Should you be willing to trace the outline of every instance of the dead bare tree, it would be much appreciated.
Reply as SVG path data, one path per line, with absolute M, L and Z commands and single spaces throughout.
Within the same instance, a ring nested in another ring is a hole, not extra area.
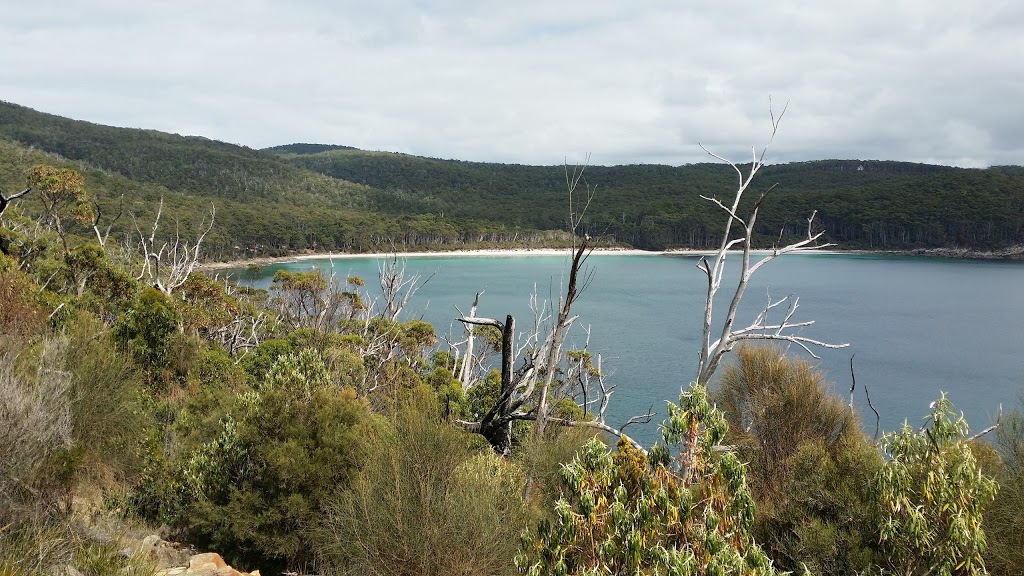
M 743 340 L 780 340 L 798 345 L 813 357 L 818 358 L 809 347 L 842 348 L 849 344 L 833 344 L 799 335 L 799 329 L 812 325 L 814 321 L 794 321 L 793 318 L 799 306 L 799 299 L 791 296 L 769 302 L 751 324 L 743 328 L 735 328 L 735 321 L 739 306 L 750 279 L 759 268 L 783 254 L 809 251 L 826 247 L 832 244 L 818 242 L 824 232 L 814 230 L 815 210 L 807 220 L 806 238 L 771 250 L 753 263 L 753 236 L 759 209 L 776 184 L 760 192 L 748 214 L 739 214 L 741 199 L 764 164 L 765 155 L 776 134 L 785 110 L 776 118 L 770 106 L 772 130 L 770 139 L 759 154 L 752 148 L 752 162 L 746 174 L 738 165 L 701 146 L 709 155 L 732 166 L 739 178 L 739 184 L 729 205 L 714 197 L 700 196 L 725 212 L 727 216 L 720 247 L 710 261 L 702 257 L 697 267 L 706 275 L 707 282 L 701 345 L 698 361 L 697 384 L 708 386 L 723 356 Z M 714 299 L 722 286 L 727 255 L 734 250 L 740 251 L 739 278 L 727 309 L 722 327 L 716 340 L 712 340 Z M 782 321 L 773 322 L 769 320 L 769 313 L 785 305 Z M 740 234 L 734 237 L 733 225 L 738 226 Z
M 394 254 L 391 258 L 378 264 L 378 276 L 382 292 L 382 305 L 379 310 L 381 317 L 394 321 L 401 313 L 418 289 L 430 281 L 433 275 L 423 280 L 420 274 L 409 275 L 404 260 L 399 264 L 398 254 Z
M 205 215 L 199 226 L 200 231 L 192 244 L 182 240 L 176 225 L 173 241 L 160 241 L 157 237 L 163 206 L 162 197 L 148 237 L 142 231 L 134 215 L 130 214 L 134 222 L 138 241 L 137 246 L 129 242 L 127 253 L 134 254 L 141 252 L 142 260 L 140 269 L 135 279 L 141 281 L 145 279 L 164 294 L 169 296 L 186 281 L 189 275 L 194 271 L 200 260 L 200 249 L 203 241 L 214 225 L 216 208 L 212 203 L 208 223 Z
M 478 422 L 459 421 L 461 425 L 484 435 L 498 453 L 507 453 L 511 446 L 512 423 L 517 420 L 534 421 L 535 440 L 542 436 L 547 423 L 597 428 L 621 437 L 624 426 L 617 429 L 605 423 L 603 409 L 598 420 L 574 421 L 550 417 L 551 389 L 563 357 L 562 348 L 567 331 L 579 317 L 572 314 L 572 306 L 594 277 L 592 272 L 583 268 L 591 252 L 588 236 L 580 233 L 586 210 L 594 196 L 594 189 L 583 180 L 585 165 L 570 172 L 566 165 L 566 181 L 569 198 L 569 225 L 573 237 L 566 291 L 554 306 L 538 305 L 535 294 L 530 301 L 535 314 L 532 329 L 517 337 L 514 317 L 508 314 L 503 322 L 496 319 L 475 317 L 476 299 L 470 315 L 458 318 L 465 325 L 494 327 L 501 332 L 501 380 L 498 398 Z M 653 414 L 648 413 L 627 423 L 649 421 Z M 579 192 L 584 193 L 582 208 L 575 204 Z M 513 370 L 513 363 L 521 356 L 522 364 Z M 579 189 L 582 182 L 585 190 Z
M 0 191 L 0 217 L 1 217 L 12 201 L 13 201 L 28 194 L 32 189 L 29 187 L 21 192 L 13 194 L 10 196 L 6 196 Z
M 122 217 L 124 210 L 123 202 L 124 198 L 123 193 L 119 201 L 119 212 L 107 225 L 105 230 L 101 234 L 100 223 L 102 216 L 102 212 L 100 206 L 95 202 L 92 203 L 93 212 L 92 227 L 102 250 L 105 252 L 108 238 L 115 223 Z
M 465 323 L 466 339 L 462 342 L 450 346 L 456 355 L 456 361 L 459 361 L 459 345 L 465 344 L 465 352 L 462 356 L 462 360 L 457 378 L 461 385 L 464 394 L 475 384 L 474 369 L 478 362 L 475 350 L 475 324 L 471 323 Z M 461 317 L 475 318 L 479 304 L 480 296 L 485 292 L 481 291 L 476 294 L 468 316 L 463 314 L 456 308 Z

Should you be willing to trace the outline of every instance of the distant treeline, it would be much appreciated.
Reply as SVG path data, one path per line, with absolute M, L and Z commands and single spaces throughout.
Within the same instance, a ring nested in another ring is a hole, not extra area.
M 0 190 L 12 190 L 24 185 L 25 171 L 36 163 L 64 164 L 82 171 L 91 194 L 106 215 L 116 215 L 120 196 L 142 224 L 163 196 L 168 217 L 179 219 L 181 231 L 197 224 L 212 201 L 217 205 L 217 225 L 206 243 L 212 258 L 233 258 L 307 250 L 373 251 L 394 249 L 440 249 L 471 246 L 553 246 L 567 242 L 566 168 L 439 160 L 393 153 L 369 152 L 338 145 L 293 144 L 258 150 L 190 136 L 104 126 L 37 112 L 14 104 L 0 103 Z M 829 240 L 847 248 L 896 249 L 947 247 L 989 249 L 1024 243 L 1024 168 L 1013 166 L 980 170 L 886 161 L 827 160 L 771 166 L 762 171 L 757 187 L 779 184 L 759 215 L 758 242 L 765 246 L 806 233 L 807 217 L 817 209 L 816 229 L 825 229 Z M 699 196 L 729 196 L 737 178 L 727 165 L 705 163 L 675 167 L 661 165 L 587 166 L 585 182 L 597 190 L 581 232 L 608 243 L 655 250 L 678 247 L 709 248 L 716 243 L 724 214 Z M 135 230 L 127 215 L 115 225 L 115 235 Z
M 1024 242 L 1024 171 L 1017 167 L 1000 167 L 981 170 L 887 161 L 828 160 L 771 166 L 762 171 L 757 187 L 779 183 L 759 215 L 761 244 L 805 233 L 808 216 L 817 209 L 816 228 L 824 228 L 830 240 L 851 248 L 894 249 L 928 247 L 994 248 Z M 369 186 L 372 208 L 387 213 L 430 212 L 452 218 L 503 218 L 519 226 L 541 228 L 558 226 L 565 219 L 565 167 L 488 164 L 421 158 L 406 155 L 345 150 L 283 157 L 299 166 Z M 717 240 L 723 213 L 699 196 L 725 196 L 737 183 L 730 167 L 719 164 L 697 164 L 675 167 L 657 165 L 593 166 L 586 169 L 587 181 L 598 189 L 587 220 L 587 233 L 607 237 L 642 248 L 712 247 Z

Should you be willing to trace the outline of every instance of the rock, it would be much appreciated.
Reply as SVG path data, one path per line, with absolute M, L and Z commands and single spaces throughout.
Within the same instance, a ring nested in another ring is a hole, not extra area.
M 159 536 L 155 535 L 149 535 L 142 540 L 140 546 L 140 552 L 144 553 L 148 553 L 153 550 L 157 548 L 160 544 L 164 542 Z
M 219 554 L 215 553 L 204 553 L 202 554 L 197 554 L 191 557 L 188 564 L 188 572 L 197 572 L 207 570 L 211 570 L 218 571 L 222 568 L 229 567 Z
M 177 567 L 187 567 L 192 553 L 188 549 L 184 549 L 180 543 L 169 542 L 162 540 L 158 535 L 150 535 L 143 539 L 139 545 L 139 553 L 143 555 L 150 560 L 155 562 L 161 569 Z

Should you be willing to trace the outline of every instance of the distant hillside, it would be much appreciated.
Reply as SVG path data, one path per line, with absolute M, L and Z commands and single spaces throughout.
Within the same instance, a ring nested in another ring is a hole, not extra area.
M 282 200 L 299 205 L 318 205 L 352 209 L 365 206 L 363 187 L 304 170 L 280 160 L 275 156 L 244 147 L 193 136 L 187 137 L 150 130 L 118 128 L 69 119 L 39 112 L 14 104 L 0 102 L 0 138 L 58 155 L 71 160 L 84 161 L 95 167 L 120 174 L 132 180 L 160 185 L 191 194 L 243 201 Z
M 313 154 L 335 150 L 357 150 L 357 148 L 340 145 L 312 144 L 308 143 L 295 143 L 291 144 L 283 145 L 261 149 L 262 152 L 278 153 L 283 154 Z
M 122 193 L 131 202 L 153 206 L 160 196 L 168 197 L 168 214 L 185 222 L 202 213 L 212 200 L 218 204 L 218 235 L 210 244 L 211 254 L 223 258 L 313 250 L 441 249 L 470 246 L 551 245 L 566 242 L 566 168 L 441 160 L 387 152 L 370 152 L 339 145 L 291 144 L 260 150 L 205 139 L 146 130 L 119 128 L 68 119 L 8 103 L 0 103 L 0 185 L 10 190 L 23 184 L 25 171 L 35 162 L 62 163 L 84 171 L 92 194 L 111 206 Z M 880 249 L 947 248 L 993 249 L 1024 243 L 1024 168 L 1011 165 L 978 170 L 889 161 L 829 160 L 773 165 L 763 170 L 755 188 L 779 184 L 758 218 L 758 242 L 764 246 L 805 233 L 807 217 L 814 209 L 830 240 L 845 247 Z M 732 169 L 716 162 L 681 166 L 643 165 L 586 167 L 586 181 L 596 191 L 585 222 L 585 232 L 604 241 L 649 249 L 680 247 L 708 248 L 717 244 L 723 214 L 699 196 L 729 197 L 737 182 Z
M 166 198 L 165 230 L 171 232 L 176 218 L 183 228 L 209 210 L 211 200 L 218 205 L 217 224 L 207 243 L 208 253 L 215 258 L 233 258 L 311 250 L 382 251 L 396 249 L 431 249 L 462 245 L 489 246 L 514 242 L 524 245 L 559 243 L 558 234 L 533 230 L 516 230 L 494 221 L 461 220 L 455 223 L 433 215 L 409 213 L 382 215 L 370 209 L 371 198 L 386 193 L 296 166 L 274 154 L 198 137 L 187 137 L 155 131 L 112 127 L 55 116 L 10 103 L 0 102 L 0 187 L 7 191 L 23 186 L 28 168 L 37 163 L 64 165 L 81 171 L 86 178 L 87 188 L 107 214 L 116 214 L 120 195 L 124 194 L 126 206 L 144 221 L 153 213 L 161 197 Z M 132 224 L 126 215 L 115 228 L 115 233 L 124 235 Z M 30 194 L 24 201 L 30 209 L 35 199 Z
M 1024 170 L 1012 166 L 978 170 L 890 161 L 826 160 L 767 166 L 761 173 L 759 185 L 780 184 L 758 218 L 762 244 L 802 233 L 807 217 L 814 209 L 830 240 L 848 247 L 883 249 L 950 247 L 992 248 L 1024 243 Z M 374 210 L 391 214 L 429 212 L 455 219 L 466 218 L 502 219 L 511 225 L 551 229 L 565 223 L 565 169 L 561 166 L 528 166 L 439 160 L 392 153 L 339 150 L 314 154 L 281 156 L 295 165 L 371 187 L 368 197 Z M 598 188 L 589 212 L 588 234 L 606 236 L 641 248 L 710 247 L 717 241 L 721 215 L 700 195 L 728 196 L 737 181 L 732 169 L 721 164 L 698 164 L 675 167 L 658 165 L 592 166 L 586 169 L 587 181 Z

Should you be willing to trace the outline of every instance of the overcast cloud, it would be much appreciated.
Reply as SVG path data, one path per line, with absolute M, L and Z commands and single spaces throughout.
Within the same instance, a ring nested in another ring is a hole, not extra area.
M 328 143 L 446 158 L 537 164 L 576 161 L 589 152 L 595 164 L 657 163 L 678 164 L 707 161 L 697 142 L 740 161 L 770 135 L 769 95 L 778 111 L 788 101 L 789 107 L 768 159 L 775 162 L 836 158 L 887 159 L 971 166 L 1024 164 L 1024 2 L 937 0 L 719 2 L 566 0 L 562 1 L 267 1 L 3 0 L 0 22 L 0 98 L 40 110 L 99 123 L 205 136 L 257 148 L 293 142 Z

